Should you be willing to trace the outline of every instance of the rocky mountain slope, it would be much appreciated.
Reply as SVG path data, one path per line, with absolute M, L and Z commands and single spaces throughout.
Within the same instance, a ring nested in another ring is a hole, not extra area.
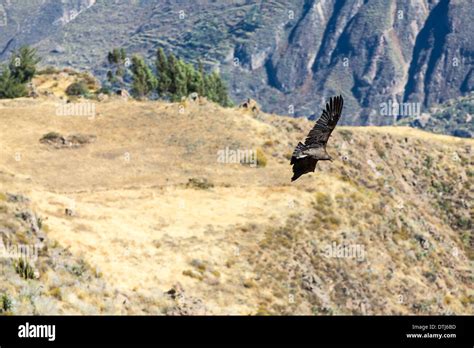
M 241 109 L 223 109 L 203 99 L 177 104 L 132 101 L 117 97 L 106 100 L 74 100 L 67 104 L 55 93 L 36 98 L 0 101 L 0 225 L 3 243 L 32 245 L 42 238 L 41 256 L 30 264 L 33 276 L 25 278 L 16 258 L 1 258 L 0 298 L 8 298 L 7 313 L 255 314 L 473 314 L 472 262 L 473 258 L 473 140 L 425 133 L 406 127 L 337 127 L 329 142 L 328 151 L 336 160 L 332 163 L 318 163 L 316 172 L 291 183 L 289 158 L 295 144 L 305 136 L 313 122 Z M 73 112 L 67 115 L 58 109 L 79 103 L 87 104 L 92 113 Z M 237 155 L 238 149 L 241 154 L 254 153 L 257 161 Z M 61 87 L 64 74 L 50 77 Z M 45 88 L 44 74 L 39 83 Z
M 265 111 L 289 115 L 311 116 L 319 113 L 318 106 L 330 95 L 343 93 L 351 112 L 344 122 L 349 125 L 385 125 L 394 123 L 394 118 L 381 113 L 382 105 L 394 101 L 418 104 L 424 113 L 427 108 L 473 91 L 473 68 L 474 34 L 467 29 L 474 20 L 471 0 L 364 1 L 321 0 L 221 1 L 130 1 L 80 0 L 61 2 L 50 0 L 19 2 L 0 0 L 0 22 L 4 17 L 0 40 L 0 58 L 5 59 L 11 49 L 25 43 L 36 45 L 44 57 L 44 64 L 64 65 L 91 70 L 103 75 L 106 53 L 114 47 L 125 47 L 130 53 L 139 52 L 152 59 L 157 47 L 162 47 L 192 61 L 203 60 L 209 69 L 218 68 L 230 85 L 233 98 L 238 102 L 249 97 L 259 100 Z
M 471 138 L 474 137 L 474 123 L 473 119 L 474 111 L 474 93 L 469 94 L 469 95 L 450 100 L 443 104 L 432 108 L 429 113 L 423 113 L 419 116 L 412 116 L 401 119 L 398 123 L 400 125 L 408 125 L 414 127 L 441 134 L 449 134 L 455 136 Z

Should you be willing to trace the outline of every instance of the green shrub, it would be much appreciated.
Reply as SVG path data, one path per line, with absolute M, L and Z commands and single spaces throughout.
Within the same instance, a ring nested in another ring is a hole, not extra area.
M 425 157 L 424 164 L 426 168 L 430 169 L 432 167 L 433 163 L 433 158 L 429 155 Z
M 27 279 L 33 279 L 34 277 L 34 270 L 32 266 L 25 259 L 21 258 L 13 265 L 15 266 L 15 270 L 22 278 Z
M 157 85 L 157 80 L 149 66 L 145 62 L 141 56 L 136 55 L 132 57 L 132 64 L 131 68 L 133 76 L 132 89 L 132 94 L 137 98 L 141 98 L 146 97 L 152 93 L 156 89 Z
M 6 294 L 2 294 L 0 297 L 0 313 L 2 313 L 11 312 L 13 305 L 12 301 L 8 295 Z
M 89 73 L 84 73 L 80 76 L 82 76 L 82 80 L 80 81 L 83 81 L 89 89 L 95 89 L 97 86 L 97 81 L 94 76 Z
M 89 89 L 86 82 L 82 80 L 81 81 L 75 82 L 68 86 L 66 90 L 66 94 L 69 96 L 85 96 L 89 95 Z
M 31 81 L 36 73 L 36 65 L 40 60 L 36 55 L 36 50 L 28 47 L 29 46 L 23 46 L 18 50 L 14 51 L 9 61 L 8 66 L 4 66 L 1 68 L 0 79 L 0 99 L 7 98 L 12 98 L 25 97 L 28 93 L 26 83 Z
M 27 89 L 25 84 L 18 81 L 12 74 L 8 67 L 4 67 L 0 75 L 0 99 L 7 99 L 23 97 L 27 96 Z
M 42 141 L 55 141 L 61 137 L 61 134 L 60 134 L 56 132 L 50 132 L 46 134 L 39 140 Z
M 78 265 L 74 265 L 70 268 L 70 272 L 74 275 L 78 277 L 81 277 L 87 270 L 88 266 L 86 262 L 82 259 L 81 258 L 77 264 Z
M 14 79 L 20 83 L 26 83 L 32 80 L 32 79 L 36 73 L 36 65 L 40 60 L 35 53 L 37 53 L 36 49 L 27 46 L 23 46 L 12 53 L 9 64 L 9 69 Z

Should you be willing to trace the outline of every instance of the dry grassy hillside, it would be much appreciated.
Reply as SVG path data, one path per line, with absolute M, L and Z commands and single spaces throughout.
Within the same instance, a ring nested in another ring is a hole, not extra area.
M 309 121 L 221 108 L 205 101 L 186 102 L 181 105 L 158 102 L 140 102 L 113 98 L 102 102 L 83 100 L 94 105 L 95 117 L 58 115 L 61 99 L 54 96 L 0 101 L 0 227 L 5 242 L 32 244 L 42 234 L 41 258 L 31 264 L 34 274 L 29 280 L 15 272 L 16 259 L 0 259 L 0 298 L 9 298 L 7 313 L 244 314 L 473 314 L 472 257 L 473 140 L 436 135 L 402 127 L 359 128 L 337 127 L 327 149 L 336 160 L 332 163 L 318 162 L 316 172 L 290 184 L 291 170 L 288 159 L 296 142 L 302 140 L 313 124 Z M 218 150 L 258 150 L 258 166 L 218 162 Z

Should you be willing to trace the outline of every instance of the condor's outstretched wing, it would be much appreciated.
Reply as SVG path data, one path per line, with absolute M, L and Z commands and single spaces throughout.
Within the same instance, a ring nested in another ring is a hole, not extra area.
M 327 142 L 339 119 L 341 115 L 343 106 L 343 100 L 342 95 L 331 98 L 330 97 L 330 101 L 326 104 L 326 109 L 325 109 L 313 128 L 309 133 L 305 141 L 305 145 L 308 147 L 315 147 L 326 146 Z
M 317 165 L 318 160 L 309 156 L 297 159 L 293 162 L 293 176 L 290 181 L 294 181 L 304 174 L 315 171 L 316 163 Z

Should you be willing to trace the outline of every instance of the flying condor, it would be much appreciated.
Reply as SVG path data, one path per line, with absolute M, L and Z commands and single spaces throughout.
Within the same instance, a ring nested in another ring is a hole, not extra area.
M 299 142 L 292 155 L 290 164 L 293 166 L 293 171 L 294 175 L 290 181 L 294 181 L 304 174 L 315 171 L 316 164 L 318 160 L 332 160 L 326 150 L 326 146 L 329 138 L 337 123 L 340 118 L 343 106 L 343 100 L 342 96 L 331 97 L 325 109 L 313 128 L 309 133 L 305 140 L 304 144 Z

